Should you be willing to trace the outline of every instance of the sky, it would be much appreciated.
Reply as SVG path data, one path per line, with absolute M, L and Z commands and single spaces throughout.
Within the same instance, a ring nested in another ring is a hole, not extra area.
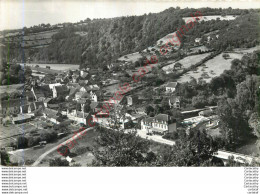
M 176 7 L 178 6 L 182 8 L 189 7 L 197 8 L 204 7 L 229 8 L 227 7 L 238 8 L 260 8 L 260 0 L 200 0 L 202 1 L 180 0 L 165 1 L 159 0 L 146 0 L 141 1 L 129 0 L 116 0 L 118 1 L 100 0 L 73 0 L 20 0 L 0 0 L 0 30 L 9 29 L 15 29 L 37 25 L 43 23 L 48 24 L 46 23 L 54 24 L 68 22 L 77 22 L 89 18 L 91 19 L 96 18 L 110 18 L 122 16 L 138 15 L 142 15 L 146 13 L 157 13 L 171 7 Z

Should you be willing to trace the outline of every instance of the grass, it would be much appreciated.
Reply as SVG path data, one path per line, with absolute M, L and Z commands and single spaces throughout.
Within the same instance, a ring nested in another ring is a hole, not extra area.
M 180 63 L 184 66 L 181 68 L 186 68 L 190 67 L 190 66 L 195 64 L 199 62 L 203 59 L 209 55 L 211 54 L 209 53 L 203 53 L 205 54 L 201 54 L 188 56 L 178 61 L 179 64 Z M 174 65 L 177 63 L 176 61 L 175 63 L 173 63 L 169 65 L 162 68 L 164 71 L 168 70 L 173 69 Z
M 139 52 L 135 52 L 135 53 L 128 54 L 123 56 L 118 59 L 119 61 L 123 61 L 132 62 L 133 63 L 137 61 L 141 58 L 142 58 L 142 56 Z
M 21 39 L 23 40 L 23 44 L 20 45 L 23 47 L 33 47 L 37 46 L 46 45 L 50 44 L 52 41 L 52 36 L 57 33 L 58 33 L 58 30 L 50 30 L 52 31 L 48 31 L 36 33 L 31 33 L 22 37 L 22 39 L 21 36 L 18 36 L 12 37 L 10 33 L 10 37 L 6 36 L 5 41 L 16 42 L 21 42 Z M 12 35 L 18 35 L 18 33 L 14 34 Z
M 222 55 L 223 53 L 220 54 L 205 63 L 205 66 L 201 66 L 196 69 L 197 73 L 193 73 L 192 76 L 194 78 L 198 80 L 198 79 L 202 77 L 206 82 L 210 82 L 213 77 L 216 77 L 220 75 L 225 71 L 223 70 L 229 70 L 231 67 L 231 63 L 233 59 L 241 59 L 243 55 L 244 54 L 232 53 L 231 52 L 229 53 L 230 57 L 229 59 L 224 59 Z M 187 74 L 185 74 L 177 81 L 181 83 L 190 81 L 191 80 L 191 76 Z
M 29 63 L 31 64 L 26 64 L 27 66 L 31 66 L 33 70 L 38 71 L 48 71 L 45 73 L 47 73 L 54 71 L 61 71 L 70 70 L 68 69 L 74 70 L 79 69 L 79 65 L 69 64 L 41 64 Z M 46 69 L 46 66 L 50 66 L 51 69 Z M 37 65 L 40 67 L 38 68 L 34 67 Z
M 0 94 L 2 94 L 6 92 L 7 93 L 11 93 L 19 91 L 23 91 L 23 85 L 25 84 L 15 84 L 11 85 L 8 85 L 0 86 Z
M 202 16 L 202 17 L 199 21 L 199 22 L 204 21 L 216 20 L 218 18 L 221 20 L 233 20 L 237 17 L 236 16 L 230 15 L 224 16 L 224 17 L 220 15 L 213 15 L 209 16 Z M 188 20 L 192 19 L 190 20 L 194 21 L 192 17 L 183 17 L 183 19 L 185 22 L 185 24 Z
M 9 124 L 11 125 L 4 127 L 6 126 L 1 125 L 1 130 L 0 139 L 8 137 L 14 136 L 13 138 L 3 139 L 5 140 L 0 140 L 0 147 L 10 146 L 10 143 L 15 143 L 18 136 L 19 135 L 23 135 L 27 137 L 31 135 L 28 134 L 32 131 L 40 132 L 39 131 L 43 130 L 41 126 L 41 124 L 46 123 L 43 121 L 39 120 L 35 120 L 33 121 L 21 124 Z M 38 124 L 38 130 L 37 127 L 37 122 Z
M 71 153 L 75 153 L 77 154 L 78 150 L 83 148 L 83 149 L 87 147 L 92 148 L 95 144 L 95 136 L 96 138 L 99 134 L 98 130 L 92 129 L 94 130 L 87 131 L 87 133 L 80 139 L 75 140 L 74 143 L 74 147 L 71 149 L 70 150 Z M 91 164 L 94 157 L 91 153 L 90 151 L 86 151 L 85 153 L 79 154 L 77 156 L 73 157 L 74 162 L 80 164 L 83 166 L 87 166 Z M 55 151 L 48 155 L 41 165 L 42 166 L 49 166 L 49 160 L 57 157 L 61 157 L 61 155 L 57 152 Z

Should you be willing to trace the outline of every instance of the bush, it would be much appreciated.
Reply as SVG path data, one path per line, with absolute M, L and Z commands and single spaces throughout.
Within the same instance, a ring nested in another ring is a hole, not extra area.
M 38 145 L 41 140 L 41 138 L 39 136 L 35 137 L 31 136 L 33 137 L 29 137 L 28 140 L 27 146 L 30 147 L 37 145 Z
M 41 139 L 41 141 L 44 141 L 51 142 L 57 139 L 57 132 L 53 131 L 55 130 L 51 130 L 49 131 L 41 131 L 40 135 Z
M 32 165 L 35 161 L 33 160 L 29 160 L 31 159 L 25 161 L 25 165 Z
M 57 149 L 58 153 L 63 156 L 66 157 L 70 155 L 70 150 L 68 146 L 64 145 L 63 145 Z
M 69 162 L 67 160 L 63 160 L 60 158 L 54 158 L 56 159 L 52 159 L 49 161 L 49 165 L 52 166 L 69 166 Z
M 17 148 L 19 149 L 23 149 L 28 147 L 28 139 L 27 138 L 23 136 L 19 136 L 17 139 Z
M 84 147 L 75 147 L 73 151 L 78 155 L 81 155 L 91 150 L 90 147 L 86 146 L 82 146 Z
M 9 156 L 6 151 L 1 151 L 0 153 L 1 161 L 1 165 L 8 166 L 6 165 L 10 165 L 10 161 Z
M 82 165 L 78 163 L 75 163 L 71 166 L 74 167 L 81 167 Z
M 163 136 L 162 137 L 162 138 L 170 140 L 176 140 L 180 137 L 179 136 L 177 131 L 172 132 L 174 133 L 168 133 Z

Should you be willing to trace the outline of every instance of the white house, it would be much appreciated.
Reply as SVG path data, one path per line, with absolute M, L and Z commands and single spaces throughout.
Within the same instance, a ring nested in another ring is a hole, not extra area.
M 176 88 L 178 84 L 178 82 L 169 82 L 166 86 L 166 92 L 172 93 L 175 92 Z
M 95 102 L 99 101 L 98 100 L 98 98 L 95 92 L 90 91 L 91 100 Z
M 180 108 L 180 97 L 178 96 L 171 96 L 169 99 L 169 105 L 171 109 L 172 107 L 178 109 Z
M 176 131 L 176 120 L 169 116 L 170 115 L 164 114 L 159 114 L 154 117 L 150 117 L 144 118 L 141 122 L 141 130 L 144 130 L 148 132 L 149 133 L 155 133 L 163 135 L 163 134 L 167 133 L 171 133 L 174 131 Z
M 57 86 L 61 86 L 63 84 L 59 83 L 55 83 L 53 84 L 49 84 L 49 88 L 53 91 L 54 87 Z

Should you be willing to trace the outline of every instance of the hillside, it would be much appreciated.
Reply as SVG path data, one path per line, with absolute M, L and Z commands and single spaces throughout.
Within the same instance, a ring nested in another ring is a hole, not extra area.
M 79 64 L 83 67 L 102 67 L 129 53 L 140 52 L 149 47 L 152 48 L 156 45 L 158 40 L 174 32 L 183 25 L 185 25 L 184 18 L 189 17 L 198 10 L 192 9 L 170 8 L 162 12 L 139 16 L 120 17 L 111 19 L 101 19 L 87 20 L 81 23 L 74 24 L 58 25 L 54 28 L 44 26 L 34 31 L 29 28 L 25 28 L 21 31 L 17 32 L 13 32 L 12 37 L 10 37 L 10 32 L 1 33 L 3 36 L 2 41 L 6 46 L 3 53 L 6 57 L 8 52 L 8 60 L 26 61 L 30 60 L 37 63 L 66 63 Z M 251 40 L 256 38 L 257 29 L 253 29 L 255 24 L 259 19 L 256 13 L 249 14 L 247 10 L 231 9 L 219 9 L 203 8 L 199 11 L 204 15 L 211 16 L 231 14 L 237 16 L 235 20 L 231 21 L 227 20 L 206 20 L 197 25 L 184 36 L 182 40 L 184 46 L 196 37 L 200 37 L 205 33 L 225 28 L 223 35 L 228 36 L 228 33 L 232 34 L 237 32 L 235 26 L 242 26 L 247 25 L 249 18 L 253 23 L 251 30 L 252 33 L 248 39 L 243 39 L 243 44 L 257 44 Z M 215 48 L 219 47 L 224 48 L 231 45 L 224 42 L 225 38 L 221 39 L 221 34 L 218 43 L 206 46 L 211 46 Z M 240 33 L 240 38 L 247 35 L 248 32 L 245 30 Z M 247 23 L 245 22 L 243 18 L 247 18 Z M 226 27 L 232 24 L 231 28 Z M 4 36 L 4 34 L 9 34 L 9 36 Z M 234 45 L 236 48 L 240 45 Z

